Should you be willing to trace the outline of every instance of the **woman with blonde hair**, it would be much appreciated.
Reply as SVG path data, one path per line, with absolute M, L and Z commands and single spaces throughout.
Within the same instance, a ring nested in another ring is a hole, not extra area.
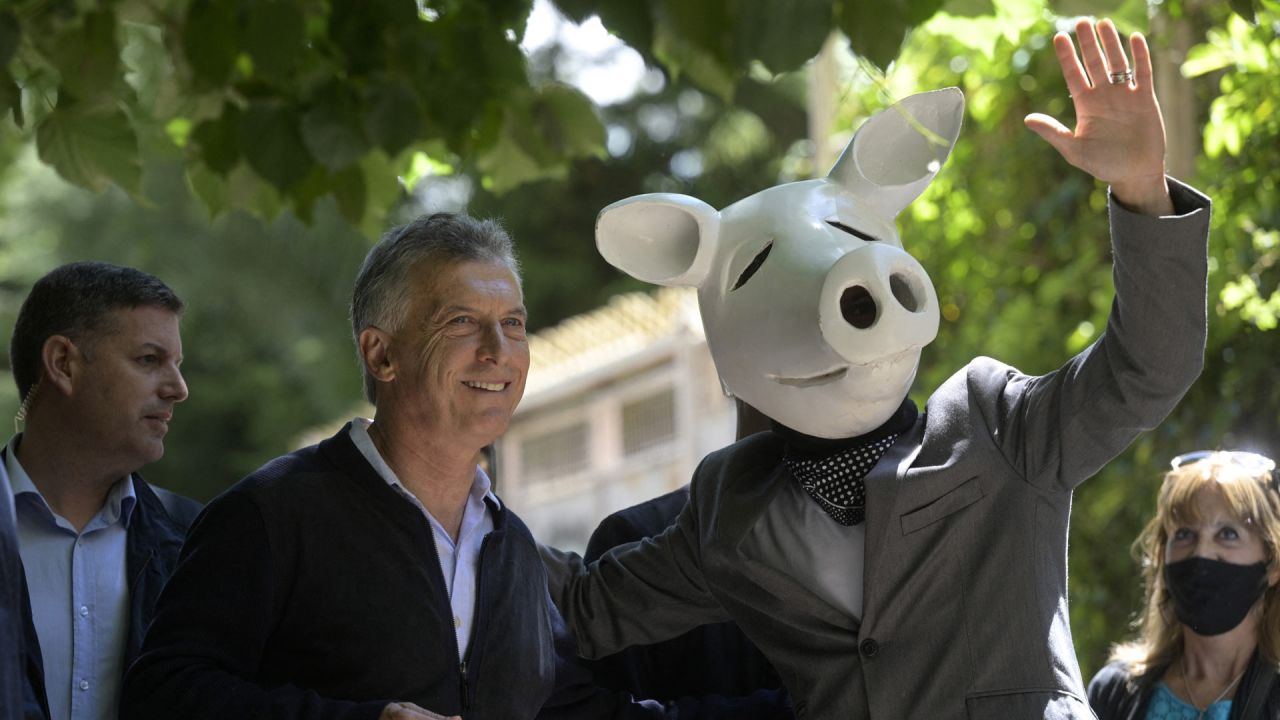
M 1156 513 L 1133 546 L 1142 564 L 1146 590 L 1146 605 L 1138 624 L 1139 639 L 1115 647 L 1111 663 L 1094 677 L 1088 688 L 1090 704 L 1101 720 L 1251 720 L 1280 718 L 1280 684 L 1275 679 L 1280 667 L 1280 551 L 1280 475 L 1273 460 L 1255 453 L 1200 451 L 1175 457 L 1159 491 Z

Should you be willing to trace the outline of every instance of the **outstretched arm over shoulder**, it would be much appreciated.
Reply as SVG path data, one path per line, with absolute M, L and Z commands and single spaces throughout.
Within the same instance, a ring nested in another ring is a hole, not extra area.
M 658 536 L 614 548 L 588 566 L 577 554 L 539 546 L 547 569 L 552 597 L 577 640 L 579 651 L 586 657 L 602 657 L 634 644 L 648 644 L 667 639 L 700 625 L 729 619 L 711 593 L 703 575 L 695 508 L 692 499 L 672 526 Z

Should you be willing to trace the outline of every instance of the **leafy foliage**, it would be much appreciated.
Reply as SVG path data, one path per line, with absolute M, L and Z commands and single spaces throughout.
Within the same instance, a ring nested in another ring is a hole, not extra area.
M 189 185 L 214 213 L 240 208 L 270 220 L 285 207 L 309 222 L 317 199 L 331 195 L 345 220 L 376 236 L 400 192 L 391 179 L 404 176 L 424 152 L 449 165 L 473 160 L 486 188 L 499 192 L 541 179 L 563 179 L 574 160 L 602 156 L 604 136 L 596 107 L 577 90 L 554 83 L 532 81 L 517 43 L 532 0 L 369 0 L 360 3 L 305 0 L 115 0 L 87 3 L 11 0 L 0 12 L 0 123 L 35 134 L 41 158 L 71 183 L 97 191 L 113 183 L 144 203 L 140 167 L 153 158 L 182 157 Z M 794 70 L 816 54 L 833 27 L 844 29 L 858 50 L 881 67 L 893 59 L 908 28 L 932 15 L 943 0 L 894 0 L 871 9 L 856 0 L 799 0 L 783 3 L 731 0 L 691 3 L 680 0 L 562 0 L 559 5 L 575 19 L 598 13 L 616 34 L 676 76 L 683 75 L 728 102 L 740 88 L 745 69 L 757 62 L 775 73 Z

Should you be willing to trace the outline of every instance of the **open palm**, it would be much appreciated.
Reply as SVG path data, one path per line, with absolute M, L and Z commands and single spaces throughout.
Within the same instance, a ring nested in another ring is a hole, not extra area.
M 1070 130 L 1055 118 L 1037 113 L 1026 117 L 1026 125 L 1053 145 L 1068 162 L 1098 179 L 1111 184 L 1114 192 L 1137 202 L 1149 194 L 1163 192 L 1165 140 L 1163 121 L 1155 93 L 1149 49 L 1143 36 L 1135 32 L 1130 39 L 1134 64 L 1130 66 L 1118 33 L 1112 21 L 1104 20 L 1096 24 L 1082 19 L 1076 26 L 1079 54 L 1070 37 L 1059 32 L 1053 44 L 1075 107 L 1076 127 Z M 1130 70 L 1131 79 L 1120 76 Z

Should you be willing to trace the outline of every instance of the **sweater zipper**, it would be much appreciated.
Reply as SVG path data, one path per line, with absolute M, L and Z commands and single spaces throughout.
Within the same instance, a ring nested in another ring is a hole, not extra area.
M 484 606 L 482 601 L 485 552 L 489 543 L 492 532 L 483 536 L 477 559 L 475 606 L 473 617 L 471 642 L 469 646 L 468 655 L 474 650 L 480 624 L 483 620 L 481 610 Z M 464 711 L 470 708 L 467 672 L 467 661 L 462 659 L 459 666 L 460 674 L 460 687 L 462 702 L 462 707 Z M 455 646 L 460 645 L 455 634 Z
M 459 685 L 460 695 L 460 702 L 463 712 L 469 708 L 468 695 L 468 688 L 466 674 L 467 669 L 466 662 L 461 655 L 458 625 L 453 621 L 454 615 L 450 593 L 446 591 L 445 596 L 450 622 L 453 627 L 452 637 L 454 641 L 455 658 L 458 658 L 460 677 Z M 436 540 L 434 531 L 428 522 L 427 530 L 435 562 L 433 563 L 436 573 L 441 580 L 440 588 L 446 588 L 445 581 L 440 562 L 440 552 Z

